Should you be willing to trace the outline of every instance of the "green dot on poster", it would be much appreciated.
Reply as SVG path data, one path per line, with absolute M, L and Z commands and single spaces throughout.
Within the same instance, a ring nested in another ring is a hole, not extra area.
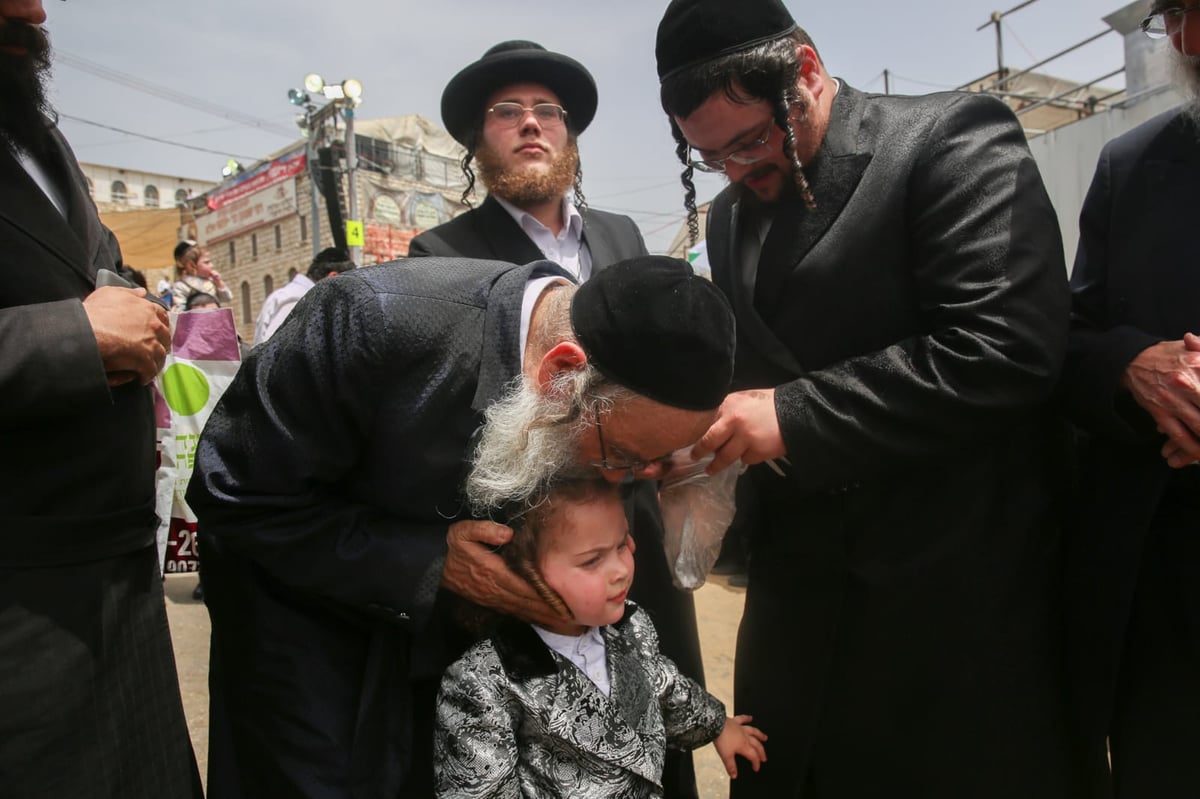
M 194 415 L 206 406 L 210 395 L 209 381 L 200 370 L 190 365 L 177 363 L 171 365 L 164 371 L 161 381 L 163 395 L 169 407 L 174 413 L 185 416 Z

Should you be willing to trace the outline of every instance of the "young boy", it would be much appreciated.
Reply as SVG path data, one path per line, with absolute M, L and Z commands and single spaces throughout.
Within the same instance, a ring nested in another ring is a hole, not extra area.
M 549 630 L 504 617 L 490 637 L 474 646 L 444 674 L 439 696 L 435 737 L 435 769 L 438 797 L 659 797 L 665 747 L 692 749 L 713 741 L 732 778 L 737 776 L 735 754 L 744 756 L 756 771 L 765 759 L 763 732 L 749 725 L 750 716 L 727 718 L 722 703 L 684 675 L 658 651 L 656 632 L 648 616 L 625 598 L 633 578 L 632 546 L 618 487 L 599 480 L 558 484 L 513 522 L 514 535 L 503 555 L 564 617 L 562 622 Z

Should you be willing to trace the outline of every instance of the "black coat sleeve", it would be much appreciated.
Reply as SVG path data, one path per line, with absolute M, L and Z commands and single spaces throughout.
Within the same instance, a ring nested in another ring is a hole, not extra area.
M 1059 373 L 1066 345 L 1068 296 L 1061 237 L 1054 212 L 1019 125 L 1006 106 L 988 98 L 964 96 L 952 102 L 918 138 L 905 192 L 904 237 L 876 246 L 880 269 L 906 268 L 911 275 L 918 330 L 881 349 L 840 360 L 776 388 L 776 407 L 784 440 L 800 483 L 818 487 L 840 484 L 962 448 L 965 437 L 976 437 L 1030 411 L 1049 398 Z M 863 217 L 861 235 L 872 236 L 870 215 Z
M 1074 423 L 1088 432 L 1128 442 L 1158 438 L 1151 417 L 1136 404 L 1120 384 L 1125 369 L 1138 353 L 1164 339 L 1111 316 L 1110 272 L 1120 264 L 1113 264 L 1109 243 L 1110 226 L 1114 213 L 1114 180 L 1113 147 L 1104 147 L 1081 212 L 1079 244 L 1071 280 L 1071 317 L 1069 343 L 1062 379 L 1061 394 L 1066 412 Z
M 392 328 L 377 296 L 364 281 L 349 278 L 319 283 L 293 312 L 299 318 L 253 351 L 215 409 L 201 437 L 187 499 L 196 514 L 202 538 L 211 536 L 223 548 L 253 561 L 284 585 L 354 609 L 372 611 L 382 606 L 419 623 L 427 617 L 440 579 L 448 521 L 427 517 L 409 518 L 391 513 L 358 492 L 351 476 L 378 432 L 380 414 L 395 408 L 380 403 L 390 375 L 404 374 L 406 347 L 393 345 L 406 334 Z M 395 442 L 398 461 L 417 465 L 420 458 L 404 456 L 404 442 Z

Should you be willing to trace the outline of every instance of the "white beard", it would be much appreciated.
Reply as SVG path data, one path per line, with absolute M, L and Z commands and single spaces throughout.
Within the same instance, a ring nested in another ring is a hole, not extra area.
M 549 391 L 542 393 L 524 378 L 517 378 L 504 397 L 487 409 L 484 428 L 474 456 L 474 463 L 466 482 L 466 498 L 472 510 L 479 516 L 486 516 L 489 510 L 531 498 L 555 478 L 589 474 L 591 470 L 577 464 L 577 442 L 584 425 L 579 417 L 568 422 L 558 421 L 569 415 L 570 392 Z

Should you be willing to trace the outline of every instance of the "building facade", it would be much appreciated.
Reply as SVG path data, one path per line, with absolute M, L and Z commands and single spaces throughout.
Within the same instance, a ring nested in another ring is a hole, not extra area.
M 148 209 L 170 209 L 185 203 L 192 198 L 205 193 L 217 186 L 216 182 L 81 162 L 80 166 L 87 180 L 92 197 L 102 211 L 118 211 Z
M 345 153 L 345 137 L 332 139 L 324 157 L 303 139 L 181 207 L 181 230 L 210 250 L 214 263 L 234 295 L 234 312 L 243 340 L 252 342 L 254 323 L 266 297 L 309 266 L 314 252 L 334 244 L 330 211 L 339 228 L 348 217 L 350 186 L 353 182 L 363 233 L 361 265 L 366 266 L 406 256 L 410 240 L 422 230 L 441 224 L 466 209 L 460 198 L 466 185 L 460 168 L 463 150 L 442 130 L 420 116 L 408 116 L 357 122 L 355 139 L 357 162 L 352 182 Z

